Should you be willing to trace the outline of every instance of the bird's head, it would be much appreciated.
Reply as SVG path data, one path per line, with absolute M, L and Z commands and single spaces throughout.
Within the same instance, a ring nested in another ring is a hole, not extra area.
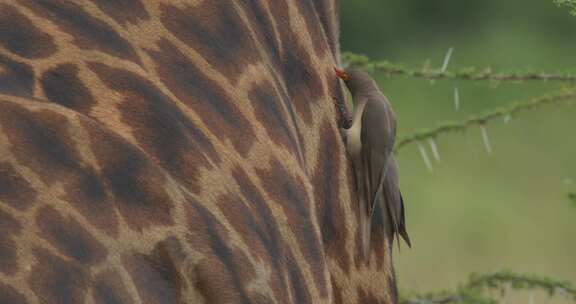
M 352 94 L 359 92 L 359 91 L 370 90 L 377 87 L 372 77 L 367 72 L 355 69 L 349 69 L 345 70 L 337 68 L 334 68 L 337 76 L 344 81 L 346 85 Z

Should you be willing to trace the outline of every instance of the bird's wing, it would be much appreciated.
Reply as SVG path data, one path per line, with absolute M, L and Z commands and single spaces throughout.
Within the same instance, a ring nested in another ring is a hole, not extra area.
M 391 241 L 396 231 L 398 231 L 398 222 L 396 216 L 395 205 L 390 206 L 387 202 L 391 200 L 385 195 L 389 186 L 385 183 L 391 179 L 386 177 L 388 174 L 389 166 L 387 165 L 386 156 L 373 149 L 368 144 L 364 145 L 362 154 L 365 161 L 365 167 L 367 171 L 365 179 L 367 186 L 367 192 L 366 199 L 368 203 L 368 222 L 376 225 L 382 228 L 382 233 L 386 234 Z
M 396 122 L 395 115 L 390 105 L 385 96 L 379 93 L 375 93 L 370 95 L 363 110 L 361 134 L 362 154 L 369 159 L 370 174 L 372 183 L 370 198 L 371 206 L 375 206 L 376 193 L 383 182 L 386 175 L 388 161 L 392 157 L 396 131 Z
M 368 186 L 367 193 L 367 198 L 370 214 L 372 214 L 380 196 L 381 190 L 381 186 L 383 183 L 386 172 L 386 156 L 373 149 L 373 147 L 369 144 L 362 144 L 362 155 L 365 160 L 366 176 L 366 182 Z
M 370 170 L 371 188 L 370 200 L 372 207 L 375 203 L 376 193 L 383 182 L 388 168 L 387 164 L 389 159 L 393 154 L 393 149 L 396 131 L 396 123 L 395 116 L 390 104 L 384 95 L 379 93 L 373 93 L 367 96 L 368 100 L 363 110 L 361 123 L 362 123 L 361 133 L 362 153 L 364 157 L 368 160 L 368 166 Z
M 393 231 L 392 237 L 402 237 L 409 247 L 411 247 L 411 242 L 406 229 L 404 205 L 402 195 L 399 188 L 398 179 L 398 174 L 396 162 L 393 156 L 388 160 L 386 173 L 382 187 L 381 197 L 383 217 L 391 219 L 390 220 Z
M 391 105 L 383 94 L 378 93 L 374 93 L 367 96 L 368 100 L 363 110 L 362 121 L 362 132 L 361 137 L 362 143 L 369 143 L 372 148 L 383 155 L 386 160 L 392 155 L 396 134 L 396 117 Z
M 364 200 L 367 206 L 366 211 L 368 212 L 366 221 L 369 225 L 373 225 L 381 228 L 386 235 L 392 236 L 397 229 L 397 223 L 394 210 L 390 210 L 392 206 L 387 205 L 383 187 L 385 183 L 389 166 L 386 166 L 386 156 L 371 147 L 372 146 L 368 143 L 362 145 L 363 168 L 365 169 L 364 177 L 365 189 L 365 193 Z M 380 218 L 374 218 L 375 211 Z
M 396 130 L 396 122 L 394 113 L 389 103 L 381 93 L 373 96 L 375 100 L 367 103 L 363 115 L 363 122 L 361 138 L 362 144 L 362 155 L 365 160 L 364 166 L 368 172 L 366 182 L 368 189 L 368 205 L 370 213 L 370 223 L 375 210 L 379 209 L 385 232 L 393 240 L 394 236 L 400 235 L 410 247 L 410 240 L 405 228 L 403 200 L 399 189 L 397 168 L 393 153 Z
M 382 223 L 383 227 L 383 233 L 389 236 L 389 240 L 393 241 L 394 237 L 402 237 L 409 247 L 411 247 L 411 242 L 406 229 L 405 220 L 405 209 L 402 195 L 399 188 L 398 180 L 397 165 L 393 156 L 388 161 L 385 169 L 380 171 L 378 175 L 375 172 L 375 166 L 368 165 L 371 177 L 367 177 L 367 183 L 370 189 L 376 189 L 374 195 L 367 198 L 372 203 L 368 205 L 370 209 L 369 222 L 373 223 L 375 222 Z M 379 158 L 376 153 L 372 153 L 372 161 L 379 162 Z M 374 178 L 383 176 L 383 181 Z M 381 212 L 374 212 L 377 210 Z

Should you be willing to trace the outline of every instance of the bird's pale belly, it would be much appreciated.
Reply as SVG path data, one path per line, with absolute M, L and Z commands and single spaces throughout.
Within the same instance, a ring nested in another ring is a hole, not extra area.
M 354 124 L 351 128 L 347 130 L 346 135 L 347 139 L 346 143 L 347 147 L 347 151 L 348 151 L 350 155 L 359 155 L 359 154 L 361 150 L 361 127 L 359 123 L 358 124 Z

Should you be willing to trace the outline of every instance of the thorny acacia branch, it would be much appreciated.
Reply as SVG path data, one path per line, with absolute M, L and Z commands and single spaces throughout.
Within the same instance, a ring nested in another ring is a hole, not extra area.
M 461 131 L 475 125 L 481 126 L 495 119 L 508 116 L 511 117 L 520 112 L 551 104 L 554 104 L 576 100 L 576 88 L 561 89 L 560 92 L 542 96 L 523 103 L 515 103 L 510 106 L 498 108 L 480 115 L 472 116 L 466 120 L 453 122 L 444 122 L 434 128 L 428 129 L 422 129 L 410 135 L 402 137 L 397 143 L 395 150 L 396 152 L 404 146 L 411 143 L 421 141 L 430 138 L 434 138 L 443 133 Z
M 570 300 L 576 301 L 576 289 L 568 282 L 545 277 L 530 275 L 519 274 L 508 271 L 499 271 L 499 272 L 484 274 L 472 274 L 466 283 L 453 292 L 446 292 L 423 294 L 412 294 L 407 297 L 400 298 L 400 304 L 443 304 L 462 303 L 466 304 L 477 303 L 498 303 L 497 299 L 484 293 L 487 290 L 498 290 L 503 294 L 507 289 L 518 290 L 541 290 L 546 292 L 550 296 L 563 296 Z
M 373 61 L 366 56 L 347 52 L 342 55 L 343 61 L 352 67 L 377 72 L 383 73 L 389 76 L 403 76 L 433 80 L 445 79 L 479 81 L 504 82 L 545 81 L 570 82 L 576 82 L 576 75 L 560 73 L 534 72 L 495 72 L 488 68 L 482 69 L 478 69 L 474 67 L 468 67 L 451 70 L 442 69 L 440 68 L 436 69 L 425 66 L 421 68 L 411 68 L 401 64 L 390 62 L 386 60 L 380 61 Z

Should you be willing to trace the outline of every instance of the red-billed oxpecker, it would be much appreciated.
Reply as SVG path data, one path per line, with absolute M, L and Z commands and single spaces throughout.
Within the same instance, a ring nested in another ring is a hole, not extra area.
M 356 70 L 343 70 L 335 68 L 337 76 L 344 81 L 353 98 L 354 108 L 351 125 L 344 126 L 344 132 L 347 150 L 352 158 L 358 190 L 363 257 L 368 257 L 372 224 L 378 221 L 382 222 L 383 229 L 391 246 L 395 237 L 401 236 L 407 244 L 412 246 L 406 230 L 403 200 L 399 188 L 397 167 L 393 152 L 396 133 L 396 121 L 395 114 L 390 103 L 379 89 L 376 83 L 367 72 Z M 344 112 L 340 114 L 347 116 Z

